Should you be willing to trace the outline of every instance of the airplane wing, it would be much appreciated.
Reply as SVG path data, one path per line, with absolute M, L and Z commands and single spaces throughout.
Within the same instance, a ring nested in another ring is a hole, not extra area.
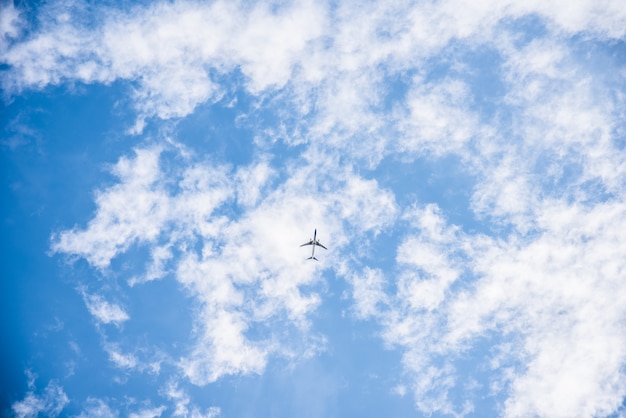
M 313 245 L 314 244 L 313 240 L 310 241 L 301 245 L 300 246 L 300 247 L 309 245 Z
M 323 245 L 320 243 L 318 242 L 314 245 L 320 246 L 322 248 L 327 250 L 327 248 Z

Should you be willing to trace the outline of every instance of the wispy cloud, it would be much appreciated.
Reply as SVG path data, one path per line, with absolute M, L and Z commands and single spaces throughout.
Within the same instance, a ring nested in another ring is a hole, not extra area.
M 135 368 L 139 365 L 139 360 L 134 354 L 130 353 L 123 353 L 116 344 L 106 344 L 105 349 L 109 355 L 110 361 L 117 367 L 122 369 L 131 370 Z
M 41 414 L 46 416 L 55 417 L 59 416 L 65 407 L 70 402 L 62 387 L 54 380 L 49 382 L 42 394 L 37 394 L 33 391 L 29 391 L 23 400 L 12 403 L 11 409 L 16 416 L 21 418 L 30 417 L 35 417 Z
M 89 397 L 86 401 L 82 411 L 78 416 L 80 418 L 96 417 L 99 418 L 113 418 L 119 416 L 119 411 L 111 407 L 105 400 L 93 397 Z
M 118 325 L 128 320 L 130 317 L 119 305 L 110 303 L 103 299 L 103 297 L 99 295 L 89 295 L 83 292 L 83 297 L 87 306 L 88 311 L 93 315 L 98 322 L 106 324 L 112 323 Z
M 4 53 L 9 48 L 10 44 L 16 40 L 20 34 L 20 28 L 24 22 L 20 18 L 20 12 L 13 3 L 8 2 L 0 6 L 0 52 Z
M 161 407 L 148 408 L 129 414 L 129 418 L 154 418 L 162 416 L 163 412 L 167 409 L 163 406 L 159 406 Z
M 189 395 L 182 389 L 180 389 L 176 382 L 172 381 L 167 384 L 167 385 L 163 391 L 164 395 L 174 403 L 174 407 L 173 416 L 191 416 L 201 418 L 213 418 L 221 416 L 221 409 L 217 407 L 209 407 L 204 413 L 196 406 L 192 403 Z

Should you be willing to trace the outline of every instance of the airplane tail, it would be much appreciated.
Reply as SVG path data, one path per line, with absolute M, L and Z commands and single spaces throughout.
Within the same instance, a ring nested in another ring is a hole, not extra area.
M 316 261 L 320 261 L 315 257 L 313 256 L 306 259 L 310 260 L 311 260 L 311 259 Z

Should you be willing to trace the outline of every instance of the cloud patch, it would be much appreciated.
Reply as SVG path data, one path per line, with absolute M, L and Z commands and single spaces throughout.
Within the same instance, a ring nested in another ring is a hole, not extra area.
M 40 14 L 42 31 L 6 50 L 3 61 L 12 68 L 10 77 L 3 78 L 3 89 L 18 92 L 26 88 L 39 88 L 69 80 L 87 83 L 110 83 L 118 79 L 126 80 L 136 85 L 132 95 L 139 116 L 132 132 L 141 133 L 146 118 L 155 116 L 166 120 L 189 115 L 198 104 L 219 99 L 224 92 L 216 80 L 238 68 L 245 74 L 249 91 L 256 93 L 273 86 L 281 86 L 286 83 L 309 41 L 319 36 L 324 20 L 324 11 L 313 3 L 300 3 L 299 7 L 289 4 L 273 9 L 263 3 L 247 6 L 241 3 L 219 1 L 211 4 L 201 5 L 195 2 L 167 3 L 133 7 L 126 14 L 103 6 L 99 18 L 93 21 L 94 27 L 86 26 L 79 13 L 61 12 L 52 6 Z M 6 33 L 15 33 L 7 16 Z
M 364 273 L 365 279 L 354 279 L 354 295 L 361 314 L 378 319 L 383 326 L 383 337 L 386 344 L 404 349 L 403 362 L 412 379 L 412 386 L 419 408 L 424 412 L 462 413 L 452 395 L 454 388 L 470 383 L 474 371 L 461 370 L 463 355 L 482 341 L 499 340 L 491 354 L 487 352 L 477 359 L 478 366 L 491 368 L 490 386 L 498 393 L 504 391 L 503 414 L 508 417 L 537 416 L 604 416 L 619 408 L 626 391 L 623 367 L 626 362 L 626 342 L 622 337 L 626 289 L 621 280 L 625 248 L 619 232 L 626 219 L 623 203 L 611 202 L 589 209 L 555 202 L 540 212 L 542 232 L 522 241 L 512 235 L 507 241 L 494 240 L 486 236 L 467 235 L 446 224 L 440 213 L 431 207 L 415 212 L 416 234 L 407 237 L 398 249 L 397 260 L 401 267 L 394 292 L 384 291 L 381 284 L 388 280 L 378 274 Z
M 69 403 L 69 399 L 62 386 L 61 387 L 57 381 L 53 380 L 48 383 L 42 394 L 37 394 L 32 390 L 27 393 L 24 399 L 17 401 L 12 404 L 11 408 L 16 417 L 22 418 L 39 416 L 41 414 L 51 417 L 58 417 Z
M 624 269 L 625 188 L 623 62 L 609 60 L 610 78 L 577 56 L 577 49 L 591 51 L 579 39 L 623 41 L 626 13 L 621 2 L 577 2 L 571 5 L 487 1 L 470 7 L 457 1 L 408 4 L 401 2 L 323 4 L 315 3 L 248 4 L 219 1 L 206 5 L 181 2 L 135 7 L 124 12 L 106 9 L 89 28 L 73 14 L 42 13 L 40 30 L 21 36 L 14 7 L 2 19 L 3 87 L 9 94 L 71 82 L 108 84 L 123 80 L 136 109 L 136 134 L 149 122 L 188 117 L 200 104 L 215 103 L 235 89 L 254 102 L 245 118 L 254 128 L 255 163 L 237 168 L 184 152 L 172 142 L 138 147 L 109 168 L 115 184 L 95 192 L 96 213 L 88 223 L 52 234 L 52 251 L 83 259 L 106 276 L 117 259 L 139 247 L 149 254 L 145 267 L 127 281 L 137 286 L 172 275 L 190 300 L 194 321 L 191 341 L 177 361 L 178 370 L 192 383 L 205 386 L 227 375 L 263 373 L 272 356 L 298 357 L 322 348 L 311 324 L 312 315 L 326 297 L 325 270 L 332 270 L 351 284 L 355 317 L 374 321 L 386 346 L 400 350 L 406 380 L 395 386 L 398 393 L 412 393 L 421 412 L 463 415 L 479 408 L 474 400 L 458 397 L 460 387 L 494 400 L 494 412 L 510 417 L 610 415 L 619 409 L 625 395 L 624 288 L 620 279 Z M 456 202 L 467 225 L 452 223 L 439 193 L 417 195 L 422 177 L 404 179 L 408 192 L 387 179 L 424 161 L 436 165 L 451 155 L 469 177 L 468 201 Z M 325 264 L 302 264 L 298 246 L 302 235 L 317 227 L 332 244 Z M 122 324 L 129 320 L 125 310 L 95 295 L 84 295 L 88 310 L 101 323 Z M 388 270 L 364 256 L 387 235 L 394 235 L 385 244 L 396 252 Z M 140 360 L 110 344 L 107 352 L 118 369 L 140 369 Z M 167 392 L 180 416 L 201 413 L 176 386 Z M 273 152 L 280 138 L 295 156 L 275 164 Z M 477 50 L 493 55 L 495 64 L 473 62 Z M 487 68 L 497 83 L 485 87 L 479 76 Z M 22 408 L 48 406 L 33 394 Z M 271 113 L 269 126 L 256 126 L 256 115 Z
M 84 258 L 97 268 L 107 270 L 113 260 L 135 245 L 148 247 L 151 255 L 144 274 L 130 278 L 128 284 L 135 285 L 159 278 L 168 270 L 185 287 L 195 302 L 194 342 L 188 354 L 180 359 L 179 366 L 192 383 L 207 384 L 229 374 L 262 373 L 270 355 L 285 355 L 319 349 L 320 336 L 305 334 L 310 324 L 308 316 L 320 305 L 323 281 L 317 273 L 321 267 L 303 263 L 304 255 L 299 247 L 302 234 L 317 226 L 339 253 L 347 241 L 342 225 L 376 233 L 394 219 L 397 210 L 393 195 L 379 187 L 376 181 L 362 179 L 349 169 L 334 167 L 335 159 L 319 158 L 324 170 L 336 176 L 313 177 L 309 174 L 319 169 L 316 162 L 289 169 L 289 177 L 259 200 L 250 190 L 266 183 L 272 174 L 264 163 L 255 163 L 231 176 L 228 168 L 189 159 L 179 168 L 164 163 L 169 157 L 181 158 L 172 147 L 137 148 L 132 158 L 123 157 L 110 169 L 119 182 L 97 193 L 95 215 L 85 228 L 78 227 L 52 235 L 52 250 Z M 84 295 L 88 309 L 100 322 L 120 324 L 129 319 L 125 311 L 95 295 Z M 113 364 L 131 370 L 139 364 L 138 358 L 122 354 L 110 344 L 108 351 Z M 221 212 L 246 209 L 240 217 L 225 218 Z
M 84 292 L 83 296 L 89 312 L 100 323 L 108 324 L 112 323 L 118 326 L 129 319 L 130 319 L 129 315 L 117 304 L 113 304 L 104 300 L 102 296 L 98 295 L 89 295 Z

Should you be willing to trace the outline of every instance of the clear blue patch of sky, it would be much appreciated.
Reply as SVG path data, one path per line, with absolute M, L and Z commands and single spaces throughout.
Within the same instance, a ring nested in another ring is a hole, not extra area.
M 24 138 L 23 143 L 12 150 L 3 147 L 3 154 L 13 171 L 5 177 L 8 182 L 17 186 L 14 198 L 21 200 L 29 199 L 34 206 L 46 203 L 47 209 L 54 211 L 55 221 L 74 222 L 89 213 L 88 207 L 93 207 L 92 189 L 100 185 L 108 164 L 115 162 L 122 151 L 137 143 L 138 138 L 124 136 L 110 127 L 123 125 L 129 118 L 116 107 L 116 95 L 125 87 L 118 85 L 110 86 L 90 85 L 73 92 L 61 87 L 51 88 L 43 92 L 29 92 L 17 97 L 7 108 L 3 134 L 10 138 L 20 134 L 21 126 L 27 127 L 30 134 Z
M 239 115 L 249 110 L 238 100 L 236 106 L 229 107 L 222 102 L 211 104 L 200 105 L 193 113 L 182 120 L 177 125 L 175 131 L 175 139 L 190 147 L 201 155 L 206 155 L 217 161 L 226 162 L 234 166 L 247 165 L 253 160 L 255 148 L 253 143 L 254 131 L 236 125 L 236 119 Z
M 468 66 L 468 71 L 452 71 L 451 74 L 457 74 L 469 86 L 472 98 L 472 111 L 478 114 L 481 122 L 488 123 L 501 113 L 504 104 L 502 98 L 506 92 L 506 86 L 502 79 L 501 66 L 502 62 L 502 58 L 499 52 L 491 48 L 482 46 L 461 53 L 459 58 L 463 64 Z
M 176 375 L 179 371 L 175 364 L 183 350 L 175 345 L 167 347 L 159 341 L 179 331 L 176 327 L 165 329 L 160 327 L 172 319 L 171 310 L 167 307 L 144 313 L 146 317 L 138 318 L 133 308 L 136 301 L 125 305 L 132 317 L 119 327 L 113 324 L 101 324 L 96 327 L 91 323 L 91 330 L 76 330 L 78 334 L 76 340 L 81 353 L 72 357 L 75 362 L 75 372 L 71 376 L 63 377 L 60 382 L 71 402 L 64 411 L 69 416 L 80 413 L 89 398 L 99 398 L 105 400 L 114 409 L 120 409 L 122 413 L 134 410 L 133 400 L 139 401 L 152 400 L 153 404 L 168 403 L 159 399 L 160 392 L 167 384 L 171 376 Z M 106 343 L 123 355 L 132 355 L 138 362 L 137 369 L 128 369 L 115 365 L 104 347 Z M 151 371 L 149 363 L 153 361 L 160 361 L 160 372 Z M 172 303 L 180 303 L 182 298 L 175 294 L 170 294 Z M 153 292 L 148 292 L 148 297 L 153 297 L 162 304 L 163 296 L 155 296 Z M 186 332 L 189 322 L 185 319 L 180 328 L 180 332 Z M 185 310 L 172 314 L 179 317 Z M 154 322 L 148 323 L 151 319 L 147 317 L 151 314 Z M 189 305 L 182 303 L 178 308 Z M 159 289 L 167 292 L 172 289 Z M 169 283 L 163 282 L 167 288 Z M 156 303 L 151 300 L 148 304 Z
M 327 350 L 314 361 L 322 363 L 323 368 L 331 371 L 340 385 L 337 389 L 339 396 L 337 403 L 337 416 L 407 416 L 415 413 L 412 400 L 402 398 L 393 392 L 393 388 L 403 382 L 401 363 L 401 351 L 384 349 L 382 340 L 379 335 L 380 327 L 375 321 L 358 319 L 355 315 L 351 294 L 352 286 L 342 278 L 328 272 L 323 276 L 328 284 L 328 291 L 323 295 L 322 303 L 314 315 L 314 329 L 327 337 Z
M 63 257 L 49 257 L 51 234 L 74 226 L 77 222 L 83 226 L 94 214 L 93 190 L 108 176 L 105 166 L 117 159 L 121 150 L 126 150 L 134 140 L 110 129 L 128 118 L 119 109 L 115 110 L 116 96 L 124 86 L 115 84 L 111 86 L 75 86 L 71 91 L 64 87 L 51 87 L 39 92 L 24 92 L 5 105 L 2 117 L 0 154 L 3 183 L 1 194 L 2 273 L 3 313 L 3 333 L 6 339 L 2 378 L 2 399 L 14 398 L 16 389 L 25 390 L 24 368 L 32 368 L 40 377 L 40 386 L 45 387 L 48 378 L 62 376 L 66 373 L 56 354 L 67 351 L 68 340 L 73 334 L 78 339 L 93 332 L 82 299 L 74 288 L 81 280 L 61 268 Z M 71 328 L 72 321 L 78 321 L 80 331 Z M 52 331 L 58 324 L 63 324 L 60 330 Z
M 15 277 L 21 288 L 11 294 L 17 305 L 7 317 L 22 333 L 5 334 L 6 348 L 21 348 L 18 355 L 3 358 L 10 361 L 15 369 L 12 374 L 3 375 L 4 379 L 13 378 L 11 391 L 7 392 L 11 402 L 21 400 L 27 388 L 25 370 L 30 370 L 38 376 L 36 383 L 37 388 L 42 389 L 53 379 L 58 381 L 63 386 L 73 379 L 83 377 L 78 386 L 84 387 L 83 382 L 93 382 L 93 376 L 86 375 L 100 368 L 96 366 L 100 351 L 98 334 L 94 328 L 91 316 L 87 313 L 82 298 L 76 290 L 75 284 L 78 280 L 75 275 L 80 269 L 70 272 L 59 267 L 56 261 L 46 256 L 44 251 L 38 251 L 29 255 L 26 262 L 19 258 L 14 258 L 14 262 L 22 267 Z M 14 393 L 19 389 L 21 394 Z
M 143 273 L 147 264 L 149 263 L 150 255 L 150 245 L 141 237 L 124 243 L 127 247 L 121 246 L 117 247 L 117 253 L 110 261 L 110 266 L 106 268 L 106 272 L 103 280 L 113 281 L 117 282 L 116 286 L 120 285 L 130 279 Z M 162 231 L 162 236 L 167 231 Z
M 412 84 L 412 77 L 417 71 L 404 71 L 402 72 L 389 74 L 384 81 L 384 86 L 383 90 L 384 94 L 382 102 L 382 107 L 385 111 L 389 111 L 393 109 L 395 105 L 404 103 L 408 92 Z
M 4 221 L 1 228 L 2 242 L 0 249 L 2 256 L 2 314 L 3 319 L 1 327 L 3 336 L 2 353 L 2 373 L 0 379 L 0 397 L 4 401 L 15 396 L 15 391 L 25 389 L 24 369 L 28 368 L 45 344 L 37 344 L 46 327 L 54 327 L 58 325 L 55 319 L 58 300 L 72 294 L 73 289 L 58 285 L 58 278 L 55 273 L 56 265 L 46 254 L 47 248 L 47 235 L 42 227 L 41 220 L 27 215 L 21 216 L 13 215 L 13 225 L 7 225 Z M 10 203 L 4 200 L 2 213 Z

